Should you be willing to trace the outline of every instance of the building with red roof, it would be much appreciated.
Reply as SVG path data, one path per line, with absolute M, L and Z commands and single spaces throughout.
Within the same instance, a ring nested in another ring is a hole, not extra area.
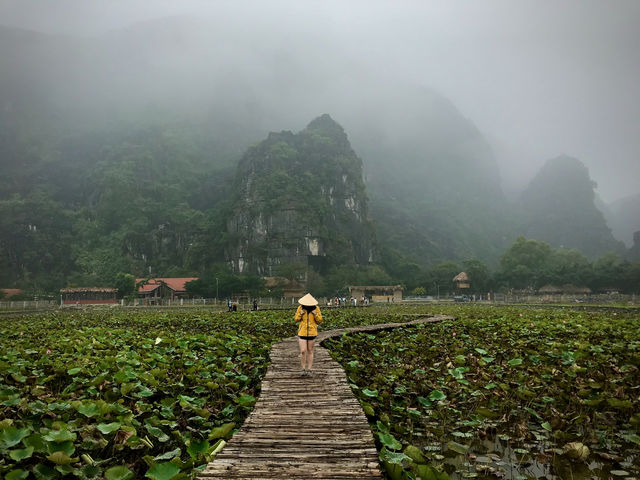
M 186 289 L 186 283 L 191 281 L 198 280 L 198 277 L 191 277 L 171 278 L 163 277 L 165 278 L 136 279 L 136 285 L 138 285 L 138 297 L 145 300 L 149 303 L 154 303 L 160 299 L 169 299 L 174 300 L 186 297 L 188 295 Z
M 0 290 L 0 292 L 4 292 L 4 295 L 0 295 L 4 300 L 8 299 L 13 296 L 19 295 L 20 294 L 24 292 L 20 289 L 16 289 L 4 288 Z

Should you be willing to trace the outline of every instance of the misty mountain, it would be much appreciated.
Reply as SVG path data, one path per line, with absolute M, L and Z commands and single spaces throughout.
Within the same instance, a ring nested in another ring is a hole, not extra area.
M 373 227 L 369 218 L 366 193 L 362 177 L 362 161 L 356 156 L 343 129 L 327 114 L 315 119 L 302 131 L 296 134 L 290 132 L 270 133 L 267 139 L 250 148 L 240 161 L 234 186 L 235 198 L 231 214 L 227 221 L 227 260 L 238 273 L 248 272 L 274 276 L 283 265 L 295 264 L 304 268 L 311 267 L 324 274 L 330 267 L 345 265 L 367 265 L 375 259 Z
M 606 210 L 604 210 L 605 216 L 614 236 L 619 240 L 622 241 L 630 248 L 633 244 L 634 233 L 640 230 L 640 194 L 620 199 L 608 205 Z
M 606 223 L 602 212 L 595 207 L 595 183 L 591 180 L 588 169 L 580 160 L 567 156 L 561 156 L 547 161 L 531 182 L 521 196 L 521 205 L 523 212 L 523 223 L 520 229 L 526 237 L 545 242 L 554 247 L 580 250 L 592 259 L 608 252 L 624 253 L 624 245 L 615 239 Z
M 502 192 L 495 156 L 481 131 L 446 98 L 417 81 L 385 74 L 385 64 L 373 71 L 333 40 L 304 46 L 285 38 L 231 34 L 223 19 L 212 25 L 180 16 L 135 25 L 92 37 L 60 36 L 0 27 L 0 192 L 2 277 L 4 284 L 28 283 L 56 272 L 46 285 L 95 282 L 111 278 L 119 271 L 183 275 L 201 272 L 216 262 L 235 262 L 247 256 L 237 239 L 251 240 L 248 198 L 235 198 L 237 192 L 251 192 L 263 219 L 279 216 L 268 211 L 267 205 L 278 205 L 278 197 L 270 198 L 265 182 L 283 173 L 296 184 L 298 177 L 285 168 L 267 169 L 263 175 L 251 174 L 277 143 L 288 161 L 301 165 L 313 157 L 336 167 L 333 178 L 327 168 L 323 188 L 353 194 L 362 223 L 325 222 L 323 216 L 332 210 L 322 200 L 313 218 L 328 231 L 310 233 L 328 246 L 341 244 L 342 263 L 363 262 L 369 255 L 375 227 L 380 262 L 394 278 L 443 261 L 477 258 L 493 265 L 518 233 L 525 233 L 558 245 L 573 246 L 593 255 L 617 246 L 602 228 L 603 219 L 593 212 L 593 186 L 563 210 L 566 218 L 581 218 L 574 228 L 591 228 L 596 240 L 580 242 L 552 236 L 571 223 L 545 219 L 545 198 L 528 198 L 527 221 L 518 228 L 517 213 Z M 266 258 L 281 258 L 269 252 L 275 240 L 266 237 L 256 243 L 253 270 L 271 272 Z M 323 111 L 340 121 L 314 122 L 299 134 L 270 132 L 299 128 Z M 535 189 L 553 196 L 558 189 L 553 174 L 537 182 Z M 234 234 L 230 221 L 244 218 L 243 235 Z M 343 167 L 350 171 L 346 186 L 337 173 Z M 51 241 L 53 254 L 39 255 Z M 331 142 L 342 146 L 340 151 L 329 153 Z M 321 141 L 307 142 L 317 134 Z M 281 259 L 294 258 L 285 251 Z

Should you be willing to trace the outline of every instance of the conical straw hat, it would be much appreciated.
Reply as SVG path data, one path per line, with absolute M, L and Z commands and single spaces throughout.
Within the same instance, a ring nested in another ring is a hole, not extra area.
M 318 301 L 310 294 L 306 294 L 298 300 L 298 303 L 302 305 L 303 306 L 314 306 L 318 305 Z

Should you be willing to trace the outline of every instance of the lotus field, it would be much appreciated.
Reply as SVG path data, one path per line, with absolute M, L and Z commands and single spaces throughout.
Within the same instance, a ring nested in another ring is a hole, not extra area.
M 459 320 L 370 334 L 347 335 L 329 343 L 334 357 L 341 362 L 369 418 L 378 446 L 383 467 L 391 479 L 492 478 L 528 479 L 533 478 L 589 479 L 594 478 L 640 478 L 640 312 L 621 309 L 590 312 L 564 309 L 482 308 L 464 307 L 439 311 L 457 316 Z
M 0 318 L 0 478 L 12 479 L 101 478 L 116 480 L 145 477 L 160 480 L 193 477 L 208 461 L 240 425 L 255 403 L 260 381 L 266 371 L 271 343 L 296 334 L 292 311 L 217 314 L 206 311 L 150 311 L 94 310 Z M 351 313 L 341 309 L 328 315 L 324 328 L 335 328 L 379 321 L 398 321 L 394 314 Z
M 369 334 L 348 334 L 326 344 L 343 367 L 368 417 L 380 452 L 381 466 L 389 478 L 609 478 L 640 478 L 640 326 L 638 310 L 588 311 L 502 307 L 393 307 L 325 310 L 322 329 L 410 320 L 417 314 L 444 313 L 456 316 L 458 320 Z M 145 477 L 157 480 L 193 478 L 237 430 L 254 405 L 268 363 L 271 344 L 296 333 L 292 311 L 266 311 L 216 314 L 205 310 L 101 310 L 67 311 L 0 318 L 0 477 L 11 480 L 31 478 L 128 479 Z

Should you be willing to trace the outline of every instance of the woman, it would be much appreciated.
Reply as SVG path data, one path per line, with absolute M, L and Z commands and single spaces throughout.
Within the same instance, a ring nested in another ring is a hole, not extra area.
M 318 333 L 317 329 L 317 325 L 322 322 L 322 316 L 316 299 L 308 293 L 298 300 L 299 305 L 295 315 L 294 320 L 299 323 L 298 332 L 298 341 L 300 350 L 301 372 L 301 376 L 311 376 L 314 356 L 313 350 L 315 339 Z

